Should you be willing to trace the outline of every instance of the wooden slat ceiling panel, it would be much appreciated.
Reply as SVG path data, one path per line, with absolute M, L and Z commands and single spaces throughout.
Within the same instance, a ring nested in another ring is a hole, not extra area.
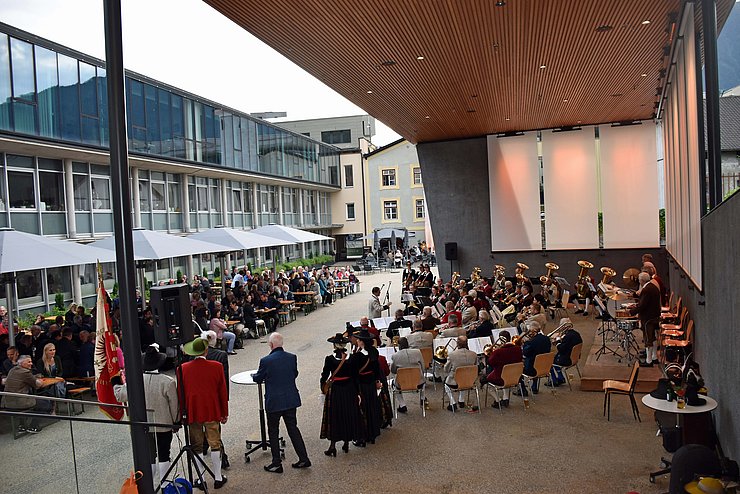
M 487 134 L 652 118 L 662 82 L 661 73 L 668 61 L 663 49 L 670 44 L 671 23 L 680 11 L 681 0 L 508 0 L 502 8 L 493 0 L 376 0 L 370 3 L 353 0 L 205 0 L 206 2 L 413 143 L 479 136 Z M 723 23 L 735 0 L 718 0 L 718 16 Z M 597 31 L 598 26 L 610 26 L 603 32 Z

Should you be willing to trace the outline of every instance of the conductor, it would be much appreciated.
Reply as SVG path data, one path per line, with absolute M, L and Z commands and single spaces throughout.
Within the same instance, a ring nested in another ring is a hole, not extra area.
M 378 318 L 382 317 L 382 311 L 387 309 L 391 306 L 391 302 L 385 305 L 381 304 L 379 297 L 382 290 L 378 287 L 372 287 L 372 295 L 368 303 L 368 317 L 371 319 Z

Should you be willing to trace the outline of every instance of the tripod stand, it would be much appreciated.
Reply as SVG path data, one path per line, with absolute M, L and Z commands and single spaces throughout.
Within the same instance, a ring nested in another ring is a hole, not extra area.
M 601 356 L 608 353 L 613 355 L 620 359 L 624 357 L 617 351 L 609 347 L 607 343 L 607 335 L 610 331 L 615 333 L 617 322 L 607 311 L 602 312 L 603 316 L 602 322 L 599 329 L 599 333 L 602 338 L 602 344 L 596 353 L 596 361 L 598 361 Z
M 203 459 L 193 450 L 193 446 L 190 442 L 188 426 L 184 425 L 183 429 L 184 433 L 185 442 L 167 470 L 160 480 L 160 484 L 155 491 L 155 493 L 162 490 L 162 486 L 165 480 L 176 467 L 181 458 L 185 456 L 187 467 L 187 480 L 194 486 L 193 468 L 194 464 L 198 480 L 204 491 L 207 493 L 208 489 L 205 479 L 205 475 L 206 471 L 211 478 L 215 478 L 213 471 L 206 465 Z M 185 406 L 185 383 L 184 376 L 182 372 L 183 356 L 181 346 L 175 346 L 177 353 L 177 357 L 176 374 L 179 379 L 179 384 L 178 397 L 180 401 L 181 409 L 181 423 L 187 424 L 187 409 Z

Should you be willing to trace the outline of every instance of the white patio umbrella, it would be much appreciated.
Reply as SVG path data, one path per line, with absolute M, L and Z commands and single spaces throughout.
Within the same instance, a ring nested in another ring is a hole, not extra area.
M 231 251 L 290 245 L 297 242 L 287 240 L 283 240 L 268 236 L 262 235 L 253 231 L 247 231 L 224 227 L 218 227 L 193 234 L 190 238 L 192 238 L 213 243 L 223 245 Z M 222 276 L 222 293 L 224 293 L 225 287 L 225 276 Z M 221 257 L 221 267 L 222 273 L 225 273 L 225 266 Z
M 302 243 L 326 240 L 332 240 L 334 238 L 294 228 L 275 224 L 271 224 L 269 225 L 260 227 L 253 230 L 251 232 L 295 243 Z
M 12 299 L 15 292 L 15 273 L 24 271 L 65 266 L 80 265 L 95 263 L 98 259 L 102 262 L 107 262 L 115 260 L 115 254 L 106 250 L 84 245 L 74 242 L 56 239 L 17 231 L 10 228 L 0 228 L 0 272 L 3 276 L 6 287 L 6 295 L 9 317 L 12 321 L 14 313 L 18 314 L 18 308 L 13 309 Z M 9 327 L 9 335 L 10 345 L 14 345 L 14 331 Z
M 146 287 L 145 272 L 142 261 L 158 260 L 192 255 L 224 252 L 231 250 L 222 245 L 212 243 L 150 230 L 139 228 L 133 230 L 133 238 L 134 258 L 137 263 L 137 269 L 139 273 L 139 281 L 142 292 L 142 304 L 146 306 Z M 114 235 L 93 243 L 90 245 L 115 252 L 116 240 Z

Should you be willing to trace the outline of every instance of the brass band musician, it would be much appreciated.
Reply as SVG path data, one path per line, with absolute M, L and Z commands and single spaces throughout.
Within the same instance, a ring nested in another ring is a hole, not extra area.
M 643 271 L 639 273 L 638 278 L 640 285 L 638 306 L 629 310 L 633 315 L 637 314 L 642 327 L 644 343 L 646 348 L 646 361 L 644 365 L 652 368 L 654 361 L 657 361 L 657 349 L 656 332 L 658 329 L 661 310 L 661 304 L 660 289 L 657 281 L 653 280 L 648 272 Z
M 575 330 L 569 318 L 561 318 L 560 325 L 568 324 L 567 328 L 564 332 L 562 337 L 556 347 L 558 352 L 555 358 L 554 363 L 560 366 L 567 366 L 572 364 L 571 357 L 572 349 L 577 345 L 583 342 L 581 335 Z M 556 387 L 565 383 L 566 381 L 561 369 L 553 366 L 550 371 L 551 383 L 545 383 L 549 385 Z
M 480 380 L 481 384 L 488 382 L 498 385 L 503 385 L 503 380 L 501 374 L 504 366 L 511 363 L 523 362 L 522 350 L 520 346 L 511 343 L 511 334 L 507 331 L 501 331 L 499 338 L 505 342 L 501 347 L 491 352 L 487 360 L 488 372 L 487 376 L 481 376 Z M 505 389 L 501 400 L 499 403 L 497 394 L 494 392 L 494 399 L 493 408 L 508 407 L 509 403 L 510 390 Z

